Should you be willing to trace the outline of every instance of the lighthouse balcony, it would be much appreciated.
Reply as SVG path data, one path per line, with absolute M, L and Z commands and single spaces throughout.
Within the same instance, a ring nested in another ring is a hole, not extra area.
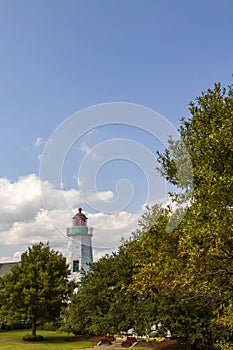
M 85 226 L 71 226 L 73 227 L 68 227 L 67 230 L 67 236 L 71 236 L 84 235 L 92 235 L 92 228 Z

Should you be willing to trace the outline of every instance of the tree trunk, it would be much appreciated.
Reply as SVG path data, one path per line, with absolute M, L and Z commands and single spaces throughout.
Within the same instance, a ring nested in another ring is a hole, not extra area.
M 32 324 L 31 333 L 32 336 L 36 336 L 36 321 L 34 320 L 32 320 Z

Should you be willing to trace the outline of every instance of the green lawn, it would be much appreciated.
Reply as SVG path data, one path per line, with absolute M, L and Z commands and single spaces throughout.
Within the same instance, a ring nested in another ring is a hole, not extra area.
M 67 342 L 66 339 L 71 338 L 72 334 L 68 335 L 67 333 L 59 333 L 50 331 L 46 331 L 38 330 L 36 334 L 41 335 L 46 339 L 44 341 L 30 342 L 26 342 L 22 340 L 22 339 L 25 334 L 30 333 L 30 330 L 13 330 L 15 331 L 0 332 L 0 349 L 21 350 L 47 349 L 52 350 L 72 350 L 80 348 L 91 348 L 96 344 L 92 342 L 82 342 L 84 341 L 76 342 Z

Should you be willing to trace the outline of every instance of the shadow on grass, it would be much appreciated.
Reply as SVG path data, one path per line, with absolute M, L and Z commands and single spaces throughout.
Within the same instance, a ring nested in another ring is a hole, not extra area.
M 80 339 L 75 337 L 71 334 L 48 331 L 39 330 L 36 335 L 42 335 L 44 338 L 44 340 L 32 341 L 23 341 L 23 336 L 30 333 L 23 330 L 11 330 L 9 331 L 0 333 L 0 349 L 15 350 L 21 350 L 25 349 L 30 350 L 39 349 L 64 350 L 78 349 L 89 348 L 93 348 L 96 344 L 92 340 L 86 339 Z

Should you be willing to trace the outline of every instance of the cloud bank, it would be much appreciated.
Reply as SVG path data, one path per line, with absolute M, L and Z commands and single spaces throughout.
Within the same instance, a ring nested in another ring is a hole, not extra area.
M 40 241 L 49 242 L 51 247 L 60 250 L 65 256 L 67 253 L 67 246 L 66 227 L 72 226 L 72 217 L 80 206 L 85 208 L 85 201 L 79 191 L 75 189 L 66 190 L 56 189 L 49 181 L 44 181 L 43 185 L 46 190 L 47 203 L 45 209 L 41 193 L 40 180 L 38 176 L 34 174 L 20 177 L 17 181 L 12 183 L 6 178 L 0 178 L 0 204 L 1 208 L 0 225 L 0 261 L 10 261 L 19 260 L 20 253 L 26 250 L 31 245 Z M 116 250 L 120 243 L 122 238 L 127 239 L 135 228 L 137 224 L 140 214 L 135 214 L 124 211 L 114 213 L 110 214 L 101 212 L 95 213 L 87 213 L 88 219 L 88 224 L 94 228 L 93 239 L 94 256 L 96 260 L 102 255 L 111 251 Z M 89 193 L 88 196 L 95 197 L 95 201 L 102 200 L 111 200 L 114 194 L 110 191 L 94 193 Z M 15 252 L 10 256 L 4 254 L 4 247 L 11 247 Z

